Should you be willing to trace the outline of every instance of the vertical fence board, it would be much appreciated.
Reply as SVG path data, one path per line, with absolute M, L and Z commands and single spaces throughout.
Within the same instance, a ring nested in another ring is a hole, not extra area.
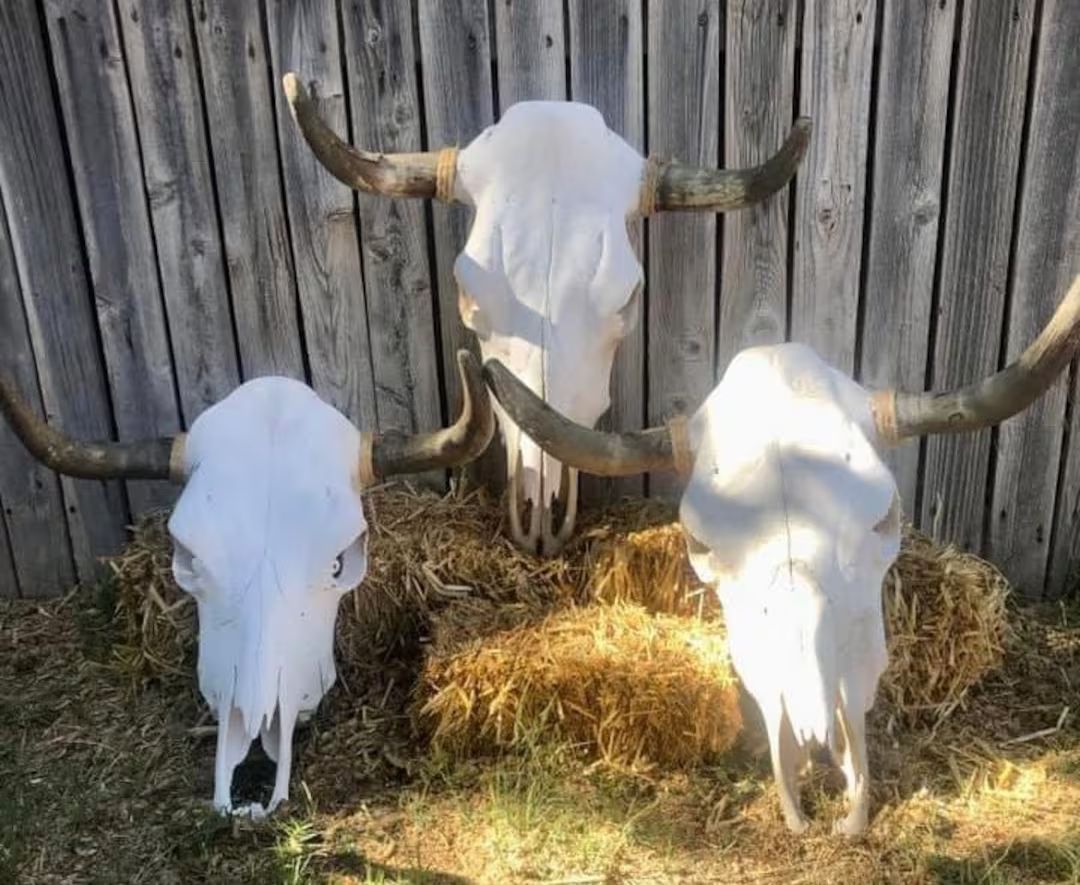
M 121 439 L 151 438 L 176 432 L 181 426 L 173 370 L 128 82 L 113 5 L 92 0 L 47 0 L 46 14 L 61 109 L 64 117 L 77 196 L 117 429 Z M 168 505 L 176 492 L 167 482 L 128 482 L 132 511 Z
M 46 414 L 64 431 L 83 438 L 109 438 L 112 421 L 79 234 L 69 186 L 67 160 L 58 123 L 36 4 L 28 0 L 0 3 L 0 170 L 0 192 L 6 208 L 12 249 L 21 286 Z M 98 572 L 97 556 L 117 548 L 124 538 L 126 503 L 121 484 L 63 479 L 62 484 L 78 576 L 88 580 Z
M 1080 66 L 1077 62 L 1077 48 L 1080 44 L 1080 5 L 1068 0 L 1045 0 L 1042 11 L 1025 172 L 1020 198 L 1006 358 L 1012 360 L 1038 335 L 1080 268 Z M 1025 596 L 1042 596 L 1051 555 L 1056 560 L 1050 594 L 1059 595 L 1065 587 L 1060 567 L 1070 559 L 1068 542 L 1073 524 L 1069 512 L 1058 509 L 1061 521 L 1055 540 L 1063 542 L 1052 551 L 1051 544 L 1068 379 L 1062 377 L 1035 405 L 1000 428 L 987 552 Z M 1077 490 L 1072 471 L 1065 470 L 1071 481 L 1063 487 L 1063 497 L 1075 502 Z M 1067 450 L 1066 460 L 1075 460 Z
M 591 104 L 602 113 L 609 128 L 618 133 L 640 152 L 644 152 L 644 95 L 641 3 L 634 0 L 569 0 L 571 95 L 573 100 Z M 635 296 L 639 299 L 637 324 L 618 345 L 611 378 L 611 408 L 598 425 L 601 429 L 636 430 L 644 425 L 644 390 L 646 293 L 642 291 Z M 584 501 L 602 502 L 616 497 L 641 495 L 644 485 L 642 476 L 615 480 L 586 476 L 582 480 Z M 636 254 L 642 259 L 642 221 L 633 221 L 627 227 Z
M 713 386 L 716 273 L 716 215 L 709 213 L 672 213 L 658 214 L 649 219 L 648 256 L 649 316 L 648 423 L 660 423 L 677 414 L 693 412 Z M 648 35 L 648 143 L 651 154 L 709 167 L 717 166 L 720 122 L 719 63 L 720 10 L 718 0 L 697 0 L 676 5 L 653 3 L 649 6 Z M 672 497 L 681 486 L 672 476 L 656 474 L 649 480 L 652 494 Z
M 494 121 L 491 45 L 486 0 L 420 0 L 418 9 L 425 115 L 429 149 L 466 144 Z M 447 407 L 452 413 L 462 398 L 454 354 L 463 347 L 477 351 L 475 336 L 463 326 L 458 309 L 458 289 L 453 273 L 454 261 L 466 242 L 471 219 L 466 208 L 435 203 L 432 207 L 433 235 L 443 359 L 443 377 Z M 505 473 L 500 462 L 499 446 L 493 443 L 472 472 L 497 489 Z
M 130 75 L 162 283 L 166 303 L 182 409 L 187 422 L 232 390 L 239 381 L 235 342 L 212 185 L 195 54 L 187 6 L 163 0 L 123 0 L 120 16 Z
M 5 421 L 0 420 L 0 494 L 16 578 L 24 596 L 60 595 L 72 584 L 74 573 L 63 501 L 57 476 L 31 457 Z M 20 393 L 38 414 L 43 413 L 37 373 L 5 214 L 0 206 L 0 373 L 13 382 Z
M 741 167 L 760 164 L 781 144 L 791 124 L 794 96 L 794 52 L 797 23 L 796 0 L 728 0 L 726 11 L 726 37 L 724 166 Z M 721 375 L 735 353 L 748 346 L 784 341 L 787 325 L 788 188 L 764 202 L 724 217 L 719 332 L 717 342 L 717 371 Z
M 378 417 L 381 429 L 426 430 L 440 424 L 439 375 L 432 306 L 432 294 L 423 202 L 359 194 L 360 227 L 369 325 L 377 332 L 370 338 Z M 421 114 L 417 91 L 415 54 L 409 5 L 392 0 L 351 0 L 344 8 L 345 53 L 349 72 L 349 91 L 355 139 L 365 149 L 389 152 L 421 150 Z M 443 470 L 428 476 L 431 481 L 442 482 Z
M 245 378 L 274 374 L 304 379 L 304 370 L 294 274 L 280 178 L 272 92 L 259 6 L 256 2 L 237 3 L 232 0 L 195 0 L 193 6 L 210 138 L 242 372 Z
M 509 0 L 494 0 L 499 101 L 502 112 L 518 101 L 545 99 L 562 101 L 566 96 L 565 55 L 562 0 L 528 0 L 524 2 Z
M 267 9 L 279 133 L 298 286 L 313 385 L 330 402 L 365 430 L 377 427 L 377 420 L 369 338 L 353 192 L 330 175 L 320 164 L 303 139 L 290 114 L 279 82 L 286 71 L 295 71 L 313 95 L 323 119 L 343 138 L 349 138 L 336 5 L 332 0 L 302 0 L 298 2 L 268 1 Z
M 881 54 L 879 67 L 870 226 L 865 283 L 860 378 L 870 388 L 897 388 L 919 392 L 925 383 L 940 213 L 949 85 L 956 7 L 954 0 L 943 3 L 885 0 L 881 25 Z M 906 513 L 915 514 L 919 453 L 918 440 L 886 452 L 884 457 L 894 473 Z
M 869 130 L 869 106 L 876 9 L 875 0 L 807 0 L 803 35 L 800 110 L 814 120 L 814 134 L 797 179 L 791 325 L 792 338 L 812 345 L 826 360 L 843 372 L 853 373 L 854 364 Z
M 0 599 L 18 597 L 19 593 L 10 544 L 7 533 L 3 511 L 3 499 L 0 497 Z
M 951 148 L 932 375 L 933 388 L 948 388 L 975 380 L 997 369 L 1010 246 L 1035 3 L 966 3 L 963 8 Z M 940 539 L 953 541 L 967 549 L 981 550 L 991 430 L 976 433 L 927 439 L 921 522 L 924 529 L 936 527 Z

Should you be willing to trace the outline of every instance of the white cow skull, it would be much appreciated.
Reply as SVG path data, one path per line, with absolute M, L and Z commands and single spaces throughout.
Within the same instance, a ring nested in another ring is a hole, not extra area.
M 19 400 L 11 383 L 0 376 L 0 409 L 35 457 L 61 473 L 88 478 L 171 478 L 185 484 L 168 525 L 174 544 L 173 572 L 179 585 L 197 599 L 199 627 L 198 673 L 201 692 L 218 720 L 214 805 L 223 812 L 232 811 L 231 776 L 257 735 L 278 769 L 268 809 L 256 803 L 243 810 L 262 817 L 288 797 L 293 729 L 299 714 L 312 711 L 336 679 L 332 642 L 339 598 L 362 581 L 367 567 L 367 525 L 361 501 L 362 486 L 374 478 L 459 464 L 483 452 L 494 429 L 491 409 L 476 360 L 466 350 L 458 354 L 464 395 L 461 417 L 450 429 L 412 436 L 363 434 L 304 383 L 272 376 L 249 381 L 198 417 L 186 436 L 136 443 L 75 443 L 45 425 Z
M 971 430 L 999 422 L 1025 408 L 1047 388 L 1080 348 L 1080 280 L 1078 276 L 1050 323 L 1022 356 L 1006 369 L 968 388 L 941 394 L 870 393 L 798 343 L 755 348 L 737 354 L 714 391 L 691 419 L 687 435 L 674 426 L 629 434 L 604 434 L 581 426 L 554 412 L 498 363 L 489 363 L 484 370 L 496 398 L 519 426 L 563 463 L 601 474 L 616 475 L 689 465 L 680 514 L 693 566 L 701 578 L 716 588 L 723 606 L 733 664 L 764 715 L 785 821 L 797 833 L 808 826 L 797 800 L 797 772 L 812 742 L 839 756 L 846 779 L 850 810 L 835 830 L 852 836 L 866 828 L 869 796 L 864 719 L 887 661 L 880 591 L 884 574 L 900 548 L 900 509 L 895 482 L 879 456 L 877 447 L 926 433 Z
M 609 383 L 615 349 L 635 324 L 642 273 L 627 232 L 627 220 L 649 212 L 675 209 L 721 211 L 757 203 L 787 183 L 794 173 L 808 141 L 809 121 L 799 121 L 783 148 L 767 164 L 750 170 L 720 171 L 647 160 L 607 127 L 600 113 L 588 105 L 568 102 L 525 102 L 516 104 L 465 148 L 420 154 L 370 154 L 346 146 L 319 118 L 299 78 L 288 73 L 283 85 L 302 133 L 324 166 L 344 183 L 361 190 L 394 196 L 437 197 L 471 206 L 475 212 L 468 240 L 454 267 L 462 322 L 476 333 L 484 359 L 498 359 L 545 401 L 583 425 L 592 426 L 610 406 Z M 507 446 L 510 527 L 516 542 L 529 551 L 556 554 L 573 531 L 577 504 L 577 474 L 540 450 L 502 410 L 496 410 Z

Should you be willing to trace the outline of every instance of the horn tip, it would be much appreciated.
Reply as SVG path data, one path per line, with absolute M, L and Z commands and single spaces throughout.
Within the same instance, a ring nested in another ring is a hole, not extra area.
M 800 150 L 805 151 L 810 139 L 812 131 L 812 121 L 810 117 L 804 116 L 800 116 L 795 121 L 792 127 L 791 134 L 792 139 Z
M 285 73 L 282 79 L 282 84 L 286 97 L 290 104 L 293 104 L 306 94 L 301 81 L 297 74 L 292 71 Z
M 481 366 L 474 353 L 470 350 L 466 348 L 459 348 L 456 353 L 456 357 L 459 368 L 463 371 L 474 373 L 479 373 L 481 370 Z

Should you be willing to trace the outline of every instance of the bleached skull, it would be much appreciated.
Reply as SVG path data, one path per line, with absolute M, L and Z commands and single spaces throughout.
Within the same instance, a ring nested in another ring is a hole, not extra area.
M 300 714 L 312 711 L 335 681 L 334 628 L 340 597 L 361 582 L 367 570 L 367 526 L 361 499 L 362 486 L 375 478 L 454 465 L 472 459 L 486 447 L 493 431 L 493 415 L 476 359 L 463 350 L 458 356 L 463 392 L 462 414 L 451 428 L 422 434 L 363 434 L 305 384 L 282 377 L 251 380 L 197 417 L 187 435 L 135 443 L 78 443 L 49 428 L 18 398 L 12 383 L 0 376 L 0 408 L 33 455 L 61 473 L 88 478 L 170 478 L 185 483 L 168 525 L 174 544 L 173 572 L 178 584 L 197 600 L 199 629 L 198 675 L 201 692 L 218 721 L 214 806 L 222 811 L 232 811 L 231 787 L 233 772 L 257 736 L 278 767 L 268 809 L 257 803 L 243 809 L 259 817 L 288 797 L 293 729 Z
M 319 118 L 300 80 L 290 73 L 284 79 L 286 93 L 304 137 L 327 170 L 353 188 L 393 196 L 433 197 L 470 206 L 475 211 L 468 239 L 454 266 L 462 323 L 476 333 L 484 359 L 498 359 L 535 393 L 576 421 L 591 427 L 610 406 L 610 377 L 616 346 L 635 325 L 642 272 L 627 231 L 628 220 L 653 211 L 680 210 L 722 211 L 747 206 L 766 198 L 790 180 L 806 147 L 810 123 L 799 120 L 783 148 L 763 166 L 745 170 L 721 171 L 647 160 L 606 126 L 600 113 L 588 105 L 570 102 L 524 102 L 516 104 L 465 148 L 418 154 L 372 154 L 346 146 Z M 556 554 L 573 531 L 577 506 L 577 473 L 541 451 L 502 410 L 496 410 L 507 448 L 510 526 L 516 542 L 526 550 Z
M 808 825 L 798 806 L 797 776 L 814 742 L 831 750 L 845 771 L 850 809 L 837 831 L 853 834 L 865 829 L 869 799 L 864 723 L 887 659 L 881 600 L 882 581 L 900 546 L 900 506 L 894 479 L 873 445 L 874 426 L 868 393 L 801 344 L 749 349 L 739 354 L 691 422 L 691 444 L 696 455 L 679 511 L 694 569 L 720 595 L 733 665 L 764 716 L 784 816 L 790 828 L 799 833 Z
M 799 343 L 753 348 L 737 355 L 712 393 L 690 420 L 687 434 L 673 426 L 611 435 L 585 428 L 554 411 L 496 361 L 485 366 L 488 383 L 503 409 L 561 462 L 607 476 L 681 467 L 687 480 L 679 511 L 691 561 L 700 578 L 714 587 L 722 603 L 733 665 L 764 715 L 785 822 L 798 833 L 808 825 L 798 805 L 797 774 L 808 748 L 816 742 L 839 759 L 846 778 L 850 810 L 835 828 L 846 835 L 860 833 L 867 825 L 869 796 L 864 720 L 887 662 L 881 595 L 882 580 L 900 545 L 900 505 L 894 479 L 879 455 L 879 447 L 921 434 L 973 430 L 1006 420 L 1042 394 L 1080 349 L 1080 276 L 1036 341 L 1011 366 L 969 387 L 942 393 L 870 392 L 827 364 L 811 349 Z

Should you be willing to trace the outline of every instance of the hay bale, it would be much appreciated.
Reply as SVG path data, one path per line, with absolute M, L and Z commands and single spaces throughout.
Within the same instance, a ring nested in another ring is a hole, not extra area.
M 589 755 L 617 765 L 685 766 L 721 753 L 733 743 L 741 727 L 737 689 L 720 624 L 650 613 L 636 605 L 615 604 L 575 607 L 480 638 L 440 636 L 425 664 L 415 714 L 419 727 L 430 736 L 432 747 L 460 758 L 499 750 L 528 748 L 539 739 L 568 740 Z
M 677 523 L 669 523 L 626 533 L 614 533 L 606 540 L 591 547 L 588 554 L 589 559 L 587 592 L 589 597 L 603 603 L 636 603 L 651 612 L 678 615 L 713 616 L 720 610 L 716 594 L 699 581 L 688 560 L 683 532 Z
M 442 667 L 463 636 L 475 640 L 493 632 L 500 636 L 572 606 L 635 604 L 660 617 L 658 629 L 674 629 L 676 618 L 702 615 L 708 620 L 719 614 L 715 594 L 703 590 L 690 567 L 671 505 L 639 499 L 581 515 L 579 532 L 559 559 L 543 560 L 522 553 L 505 537 L 502 508 L 481 491 L 456 490 L 443 496 L 397 484 L 369 491 L 365 502 L 371 529 L 369 572 L 364 584 L 344 601 L 338 621 L 337 658 L 342 685 L 353 702 L 361 691 L 389 691 L 417 684 L 431 638 Z M 900 557 L 885 581 L 884 602 L 891 661 L 882 683 L 882 698 L 906 718 L 948 714 L 980 679 L 1000 663 L 1007 629 L 1004 602 L 1008 583 L 991 564 L 951 548 L 943 548 L 908 528 Z M 195 681 L 196 605 L 173 583 L 165 512 L 141 518 L 125 551 L 111 561 L 116 597 L 114 663 L 136 683 L 165 678 Z M 689 619 L 680 630 L 704 629 Z
M 106 561 L 112 575 L 113 615 L 117 638 L 112 648 L 112 666 L 135 684 L 168 678 L 193 680 L 196 657 L 196 606 L 192 597 L 179 589 L 172 576 L 172 544 L 167 528 L 169 512 L 153 511 L 141 516 L 132 530 L 132 538 L 120 554 Z
M 961 704 L 968 691 L 1002 662 L 1008 630 L 1005 602 L 1010 588 L 1007 580 L 993 564 L 949 545 L 941 546 L 911 526 L 905 526 L 900 556 L 885 577 L 883 596 L 890 662 L 881 682 L 881 691 L 888 703 L 910 720 L 925 715 L 945 717 Z

